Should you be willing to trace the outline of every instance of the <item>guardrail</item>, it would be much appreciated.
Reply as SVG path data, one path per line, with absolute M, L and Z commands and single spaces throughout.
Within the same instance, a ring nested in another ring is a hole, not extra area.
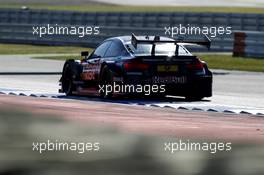
M 127 27 L 154 28 L 158 28 L 167 26 L 171 26 L 179 24 L 185 25 L 190 24 L 196 26 L 230 26 L 234 30 L 264 31 L 264 14 L 250 14 L 218 13 L 195 13 L 185 12 L 187 13 L 179 12 L 146 13 L 120 12 L 121 13 L 113 12 L 99 12 L 95 13 L 83 12 L 59 11 L 39 10 L 31 10 L 9 9 L 0 9 L 0 23 L 6 23 L 13 24 L 11 23 L 30 24 L 56 24 L 79 25 L 93 25 L 104 26 Z
M 234 43 L 233 56 L 248 57 L 259 58 L 263 58 L 264 60 L 264 32 L 235 32 L 234 37 L 235 38 Z
M 202 27 L 220 27 L 218 26 L 227 27 L 227 26 L 232 27 L 232 30 L 245 30 L 264 31 L 264 14 L 244 14 L 222 13 L 187 13 L 177 12 L 155 13 L 115 13 L 108 13 L 104 12 L 96 13 L 62 11 L 34 10 L 6 9 L 0 9 L 0 42 L 15 43 L 41 44 L 54 45 L 73 45 L 94 47 L 103 40 L 112 36 L 129 35 L 133 32 L 137 34 L 152 34 L 164 36 L 165 34 L 164 26 L 176 26 L 180 24 L 185 25 L 191 24 L 193 26 Z M 59 35 L 47 36 L 41 38 L 33 35 L 32 25 L 57 24 L 80 26 L 88 25 L 100 27 L 100 35 L 93 35 L 86 37 L 80 38 L 72 36 Z M 233 52 L 233 35 L 223 35 L 212 38 L 212 44 L 211 51 L 224 52 Z M 198 51 L 207 51 L 206 49 L 202 48 Z M 193 50 L 196 51 L 195 47 Z
M 94 48 L 100 43 L 107 38 L 116 36 L 127 35 L 131 35 L 132 32 L 138 35 L 155 35 L 166 36 L 164 30 L 160 28 L 149 28 L 121 27 L 123 28 L 117 27 L 100 27 L 100 35 L 90 35 L 83 37 L 79 37 L 76 35 L 44 35 L 41 37 L 33 34 L 33 25 L 29 24 L 6 24 L 0 23 L 0 42 L 7 43 L 32 44 L 55 45 L 64 45 L 85 46 Z M 219 51 L 217 52 L 226 51 L 232 51 L 233 47 L 233 34 L 228 36 L 224 36 L 215 38 L 212 38 L 212 42 L 211 51 Z M 193 46 L 188 48 L 192 51 L 208 51 L 205 47 L 193 47 Z M 195 36 L 188 36 L 194 39 L 199 39 L 200 36 L 193 35 Z

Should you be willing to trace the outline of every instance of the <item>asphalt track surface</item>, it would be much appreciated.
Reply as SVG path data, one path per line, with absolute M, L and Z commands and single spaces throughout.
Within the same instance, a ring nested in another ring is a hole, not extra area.
M 264 7 L 264 2 L 261 0 L 162 0 L 164 1 L 156 0 L 143 0 L 145 1 L 137 0 L 132 1 L 126 0 L 127 1 L 121 0 L 113 0 L 109 1 L 105 0 L 97 0 L 97 2 L 104 2 L 116 4 L 127 5 L 143 5 L 162 6 L 220 6 L 231 7 L 229 6 L 236 7 Z
M 236 7 L 264 7 L 264 3 L 263 0 L 162 0 L 164 1 L 156 0 L 132 0 L 134 1 L 126 0 L 113 0 L 109 1 L 105 0 L 74 0 L 76 1 L 68 0 L 48 0 L 38 1 L 40 2 L 33 0 L 1 0 L 2 3 L 16 3 L 23 4 L 32 3 L 36 4 L 40 3 L 41 4 L 45 3 L 53 5 L 75 5 L 97 3 L 115 4 L 120 5 L 136 5 L 157 6 L 215 6 Z
M 67 97 L 63 94 L 58 94 L 59 85 L 58 81 L 60 77 L 59 72 L 60 74 L 64 62 L 62 61 L 35 59 L 30 58 L 37 55 L 2 55 L 0 58 L 1 62 L 0 67 L 0 92 L 7 94 L 34 96 L 42 96 L 58 98 L 62 100 L 72 99 L 80 101 L 102 101 L 108 103 L 117 103 L 133 105 L 142 105 L 147 107 L 151 106 L 165 108 L 182 109 L 198 111 L 203 111 L 250 114 L 264 116 L 264 73 L 260 73 L 237 71 L 214 70 L 213 97 L 204 99 L 203 101 L 191 102 L 186 101 L 182 98 L 176 97 L 170 97 L 163 99 L 125 99 L 103 100 L 99 98 L 89 97 Z

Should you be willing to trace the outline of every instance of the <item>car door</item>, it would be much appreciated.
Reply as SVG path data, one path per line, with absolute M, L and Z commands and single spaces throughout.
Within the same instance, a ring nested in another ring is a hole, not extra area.
M 87 60 L 82 63 L 83 69 L 83 75 L 82 79 L 88 81 L 93 81 L 97 80 L 99 75 L 100 69 L 100 65 L 101 59 L 104 59 L 104 56 L 107 50 L 111 44 L 112 41 L 106 41 L 104 42 L 96 48 L 88 58 Z

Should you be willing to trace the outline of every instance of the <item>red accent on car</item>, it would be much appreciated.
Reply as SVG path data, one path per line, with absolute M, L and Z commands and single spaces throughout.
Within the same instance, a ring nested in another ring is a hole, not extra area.
M 187 66 L 187 68 L 193 70 L 199 70 L 204 68 L 204 66 L 202 62 L 199 61 L 191 64 L 189 64 Z
M 147 64 L 134 61 L 132 62 L 130 62 L 124 63 L 124 67 L 127 71 L 134 70 L 143 70 L 143 71 L 148 69 L 150 65 Z

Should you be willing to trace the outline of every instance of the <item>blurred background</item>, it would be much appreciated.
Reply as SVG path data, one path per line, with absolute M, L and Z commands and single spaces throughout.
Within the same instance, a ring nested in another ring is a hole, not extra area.
M 218 175 L 261 175 L 264 171 L 263 163 L 264 157 L 264 150 L 262 145 L 234 142 L 232 144 L 232 150 L 227 152 L 223 151 L 215 154 L 205 151 L 176 151 L 172 154 L 164 151 L 164 142 L 179 142 L 177 138 L 144 135 L 139 134 L 125 133 L 117 129 L 111 127 L 90 125 L 70 120 L 64 120 L 58 116 L 47 115 L 35 112 L 31 113 L 21 109 L 13 108 L 12 109 L 7 106 L 1 106 L 0 111 L 0 174 L 6 175 L 43 174 L 47 175 L 58 174 L 86 174 L 101 175 L 105 174 L 109 175 L 128 174 L 161 175 L 159 174 L 170 175 L 180 174 L 183 175 L 209 175 L 213 174 Z M 41 142 L 47 143 L 47 139 L 54 142 L 81 142 L 100 142 L 100 150 L 93 152 L 87 152 L 80 154 L 74 151 L 45 151 L 40 154 L 38 151 L 32 151 L 33 148 L 32 143 Z M 192 140 L 189 142 L 214 142 L 211 140 Z

